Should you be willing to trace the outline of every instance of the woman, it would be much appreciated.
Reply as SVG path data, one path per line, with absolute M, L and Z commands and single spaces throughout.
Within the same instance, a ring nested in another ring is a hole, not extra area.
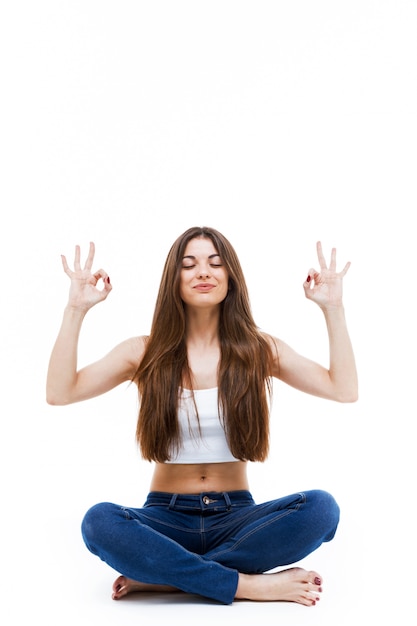
M 331 495 L 321 490 L 312 490 L 256 505 L 248 488 L 247 461 L 264 461 L 268 452 L 269 399 L 272 376 L 308 394 L 341 402 L 352 402 L 357 400 L 357 375 L 342 302 L 342 280 L 350 265 L 336 273 L 336 252 L 333 248 L 328 268 L 319 242 L 317 248 L 320 271 L 311 268 L 304 284 L 305 296 L 318 304 L 323 311 L 329 335 L 330 364 L 328 369 L 296 353 L 284 341 L 259 331 L 252 317 L 245 281 L 236 253 L 227 239 L 213 228 L 189 228 L 174 243 L 166 260 L 156 304 L 150 335 L 127 339 L 100 360 L 77 370 L 77 345 L 83 318 L 90 308 L 107 297 L 112 288 L 108 274 L 102 269 L 92 273 L 95 249 L 92 242 L 84 269 L 80 262 L 80 249 L 77 245 L 73 271 L 62 256 L 63 268 L 72 281 L 61 327 L 51 355 L 47 381 L 47 402 L 62 406 L 97 396 L 127 381 L 136 381 L 140 399 L 137 438 L 143 457 L 155 463 L 148 498 L 142 508 L 128 508 L 109 503 L 96 504 L 87 512 L 81 527 L 87 548 L 120 573 L 113 586 L 113 599 L 118 599 L 135 590 L 182 590 L 230 605 L 234 599 L 266 601 L 291 601 L 311 606 L 321 597 L 322 581 L 320 574 L 297 567 L 270 572 L 277 567 L 294 564 L 334 536 L 339 518 L 339 507 Z

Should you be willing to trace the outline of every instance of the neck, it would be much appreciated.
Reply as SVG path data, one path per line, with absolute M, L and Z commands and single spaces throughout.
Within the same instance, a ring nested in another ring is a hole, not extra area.
M 215 310 L 211 309 L 209 310 L 205 310 L 188 312 L 187 316 L 186 333 L 186 340 L 188 345 L 193 344 L 208 345 L 218 344 L 219 313 L 218 309 Z

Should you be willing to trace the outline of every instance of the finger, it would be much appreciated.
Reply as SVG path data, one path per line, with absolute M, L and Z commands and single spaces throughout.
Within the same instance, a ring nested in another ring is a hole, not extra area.
M 81 269 L 80 264 L 80 246 L 76 244 L 75 248 L 74 267 L 74 269 L 79 271 Z
M 71 270 L 70 270 L 65 256 L 63 255 L 61 255 L 61 259 L 64 271 L 68 276 L 71 276 L 72 274 Z
M 89 252 L 87 257 L 84 269 L 86 269 L 91 270 L 94 258 L 95 252 L 95 246 L 93 242 L 90 242 L 89 248 Z
M 112 286 L 109 277 L 107 277 L 104 282 L 104 291 L 108 293 L 112 290 Z
M 310 268 L 306 279 L 303 284 L 303 287 L 306 295 L 308 295 L 310 292 L 313 286 L 315 277 L 319 275 L 317 271 L 313 268 Z
M 351 263 L 352 262 L 347 262 L 345 266 L 341 272 L 340 271 L 340 276 L 343 278 L 347 272 L 350 267 Z
M 109 276 L 108 275 L 104 270 L 100 269 L 93 275 L 96 281 L 96 285 L 99 280 L 103 280 L 103 291 L 111 291 L 112 287 Z
M 332 248 L 331 253 L 331 257 L 329 269 L 332 271 L 336 271 L 336 248 Z
M 317 254 L 319 262 L 321 269 L 327 269 L 327 265 L 325 259 L 322 248 L 322 245 L 320 241 L 318 241 L 316 245 L 317 250 Z

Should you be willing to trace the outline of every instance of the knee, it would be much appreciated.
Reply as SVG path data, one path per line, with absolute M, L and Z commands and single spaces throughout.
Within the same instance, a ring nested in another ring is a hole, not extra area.
M 90 508 L 85 515 L 82 521 L 81 528 L 82 536 L 86 545 L 90 551 L 95 552 L 96 546 L 100 545 L 108 531 L 109 523 L 120 510 L 120 508 L 113 504 L 105 502 L 97 504 Z
M 334 497 L 329 492 L 322 490 L 314 490 L 307 492 L 305 492 L 306 500 L 310 505 L 317 524 L 323 527 L 323 531 L 327 534 L 327 540 L 330 540 L 335 534 L 340 518 L 340 509 Z

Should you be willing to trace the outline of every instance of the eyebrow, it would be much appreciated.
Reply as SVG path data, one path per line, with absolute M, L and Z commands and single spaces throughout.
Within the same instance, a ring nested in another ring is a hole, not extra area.
M 183 257 L 183 261 L 185 259 L 191 259 L 195 260 L 196 258 L 195 256 L 191 255 L 187 255 Z M 211 255 L 210 256 L 209 254 L 208 259 L 211 259 L 215 257 L 219 257 L 221 256 L 217 253 Z

